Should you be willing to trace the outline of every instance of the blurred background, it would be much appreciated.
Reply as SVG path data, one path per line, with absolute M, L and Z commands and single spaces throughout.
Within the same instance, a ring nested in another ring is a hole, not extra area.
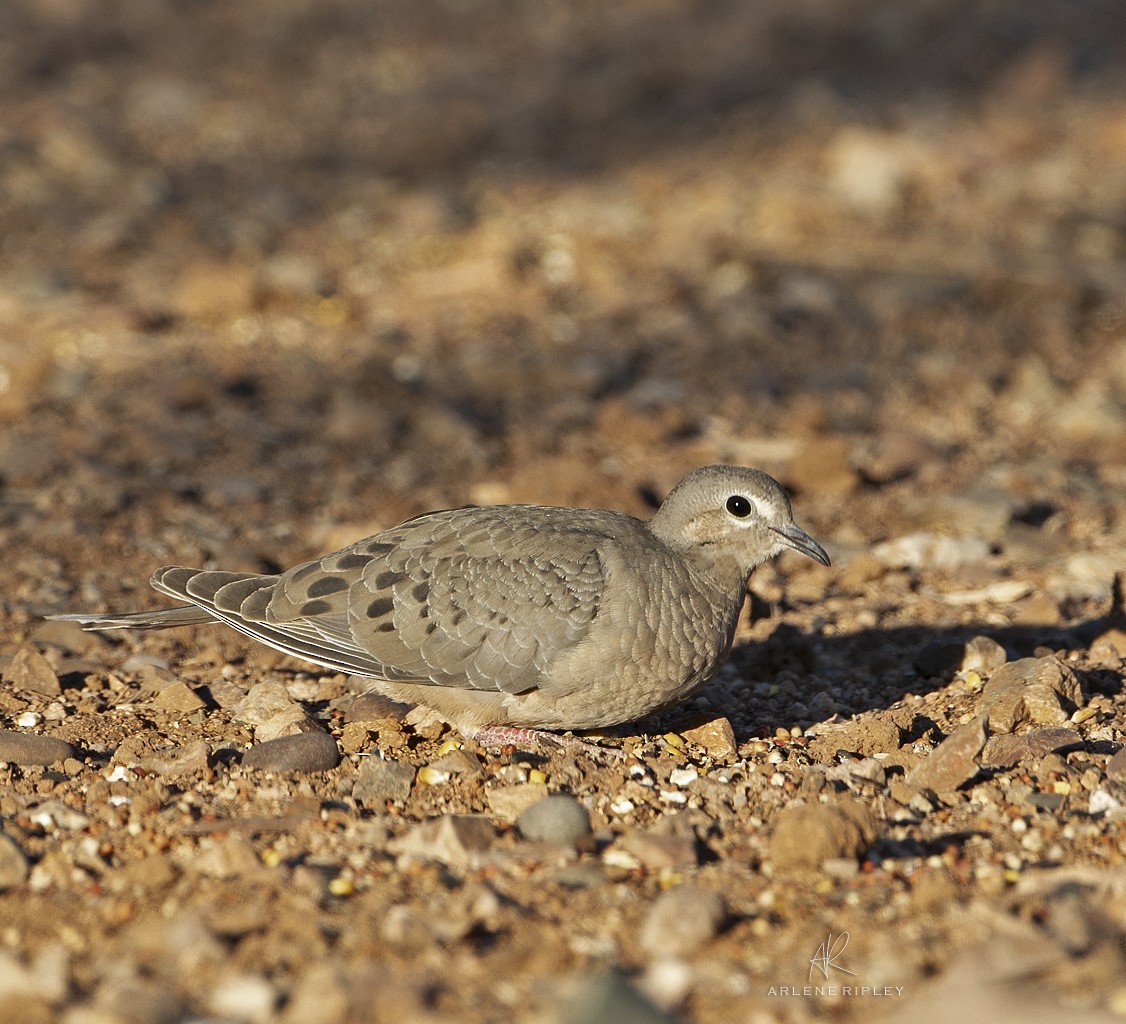
M 8 562 L 25 590 L 9 600 L 49 605 L 66 596 L 42 559 L 97 598 L 161 554 L 257 567 L 305 556 L 431 506 L 502 500 L 611 504 L 644 513 L 688 467 L 720 459 L 764 466 L 796 492 L 810 526 L 846 551 L 940 519 L 944 529 L 993 536 L 1016 520 L 1039 527 L 1078 498 L 1066 542 L 1120 531 L 1126 449 L 1126 8 L 1115 2 L 712 2 L 451 2 L 15 0 L 0 7 L 0 469 L 3 528 L 35 539 L 35 563 Z M 75 557 L 74 534 L 97 539 L 104 563 Z

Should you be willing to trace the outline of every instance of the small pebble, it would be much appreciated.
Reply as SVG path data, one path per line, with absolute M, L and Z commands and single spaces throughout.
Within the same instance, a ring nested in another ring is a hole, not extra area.
M 235 718 L 252 726 L 258 727 L 284 711 L 300 706 L 293 701 L 284 685 L 279 682 L 263 682 L 253 686 L 233 709 Z
M 1082 748 L 1084 740 L 1077 730 L 1060 727 L 1047 727 L 1020 734 L 1000 734 L 989 738 L 982 754 L 982 762 L 992 766 L 1009 768 L 1023 762 L 1037 761 L 1050 753 Z
M 563 1024 L 604 1024 L 614 1021 L 632 1024 L 676 1024 L 677 1018 L 659 1009 L 633 987 L 623 975 L 616 972 L 604 975 L 592 974 L 582 978 L 575 987 L 572 994 L 563 1007 L 561 1018 Z
M 354 699 L 345 715 L 345 722 L 364 722 L 391 719 L 401 722 L 406 714 L 410 710 L 410 706 L 393 700 L 379 693 L 362 693 Z
M 271 771 L 321 772 L 332 769 L 339 763 L 341 755 L 334 739 L 328 733 L 317 731 L 283 737 L 256 744 L 245 753 L 242 763 L 245 767 Z
M 158 751 L 138 761 L 139 767 L 163 776 L 174 777 L 190 774 L 208 769 L 208 760 L 211 752 L 208 744 L 201 740 L 166 751 Z
M 298 976 L 293 989 L 289 992 L 281 1019 L 284 1024 L 341 1024 L 350 1019 L 351 994 L 355 994 L 355 983 L 344 977 L 344 970 L 336 963 L 313 963 Z
M 919 764 L 908 773 L 905 781 L 910 786 L 942 792 L 955 790 L 978 774 L 980 755 L 986 742 L 984 715 L 960 727 L 947 737 Z
M 494 816 L 506 821 L 514 821 L 531 806 L 547 798 L 548 794 L 547 786 L 541 782 L 529 782 L 520 784 L 501 786 L 486 790 L 485 796 L 490 810 Z
M 469 869 L 477 863 L 481 854 L 490 848 L 496 837 L 495 829 L 486 818 L 476 815 L 458 815 L 448 814 L 415 826 L 402 835 L 395 838 L 388 844 L 388 849 L 406 861 L 438 862 L 456 870 Z
M 386 801 L 401 802 L 408 799 L 415 777 L 415 770 L 411 765 L 392 760 L 386 760 L 374 755 L 364 760 L 352 791 L 353 799 L 365 807 L 373 808 L 382 807 Z
M 992 638 L 984 635 L 978 635 L 973 637 L 966 643 L 960 669 L 964 672 L 990 673 L 1002 666 L 1006 662 L 1007 656 L 1005 649 L 1002 645 Z
M 640 830 L 627 833 L 618 841 L 620 845 L 609 848 L 603 856 L 604 863 L 614 862 L 606 855 L 616 850 L 626 853 L 633 859 L 635 865 L 655 873 L 683 870 L 697 866 L 699 859 L 698 845 L 694 837 L 688 835 L 666 834 L 651 830 L 647 831 Z
M 22 883 L 26 880 L 29 870 L 29 864 L 26 856 L 14 840 L 0 831 L 0 892 Z
M 738 750 L 732 725 L 727 717 L 719 717 L 704 722 L 693 727 L 682 729 L 684 739 L 704 749 L 709 756 L 722 760 L 732 760 Z
M 671 771 L 669 777 L 669 782 L 673 785 L 682 787 L 687 786 L 699 778 L 697 771 L 693 768 L 676 768 Z
M 434 786 L 443 784 L 451 779 L 451 772 L 434 767 L 430 765 L 426 765 L 419 769 L 417 775 L 418 780 L 427 785 Z
M 981 708 L 988 716 L 989 733 L 1013 733 L 1028 725 L 1061 725 L 1068 721 L 1073 710 L 1082 700 L 1080 685 L 1073 671 L 1053 656 L 1038 658 L 1027 658 L 1007 663 L 999 668 L 988 681 L 981 694 Z
M 309 715 L 304 705 L 294 704 L 279 712 L 257 726 L 254 732 L 254 739 L 259 744 L 285 737 L 291 737 L 303 733 L 322 732 L 321 728 Z
M 693 984 L 695 973 L 691 965 L 683 960 L 675 958 L 657 958 L 637 981 L 640 989 L 660 1007 L 671 1010 L 683 1003 Z
M 592 832 L 589 815 L 585 807 L 573 797 L 565 794 L 554 794 L 531 805 L 516 819 L 516 827 L 524 838 L 533 841 L 564 843 L 573 843 Z
M 877 821 L 866 805 L 853 800 L 841 800 L 830 804 L 798 804 L 787 807 L 780 812 L 770 842 L 770 858 L 776 869 L 820 868 L 825 861 L 849 857 L 855 859 L 861 857 L 874 842 L 877 832 Z
M 61 692 L 61 686 L 57 675 L 45 657 L 32 647 L 25 645 L 18 649 L 3 673 L 3 682 L 18 690 L 37 693 L 48 696 L 58 696 Z
M 176 681 L 162 688 L 153 699 L 152 704 L 156 707 L 172 712 L 190 713 L 206 707 L 206 702 L 202 699 L 185 683 L 181 681 Z
M 47 766 L 75 756 L 75 750 L 69 743 L 55 738 L 36 734 L 4 730 L 0 730 L 0 760 L 26 766 L 36 765 Z
M 207 1002 L 209 1010 L 218 1017 L 251 1024 L 268 1021 L 272 1016 L 277 1000 L 277 995 L 268 981 L 261 976 L 248 974 L 222 979 L 209 992 Z
M 1116 781 L 1126 781 L 1126 746 L 1123 746 L 1110 758 L 1106 766 L 1106 773 L 1109 778 Z
M 641 927 L 639 938 L 642 948 L 652 957 L 685 956 L 693 954 L 713 940 L 722 926 L 727 913 L 723 897 L 717 893 L 691 884 L 677 886 L 659 895 L 654 901 Z

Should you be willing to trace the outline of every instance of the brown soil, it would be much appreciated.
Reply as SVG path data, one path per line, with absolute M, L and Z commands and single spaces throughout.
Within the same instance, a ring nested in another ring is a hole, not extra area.
M 0 728 L 68 740 L 76 755 L 49 767 L 0 763 L 0 1020 L 73 1024 L 275 1020 L 296 1024 L 677 1020 L 692 1024 L 832 1020 L 1120 1020 L 1126 1009 L 1125 612 L 1112 612 L 1112 580 L 1126 562 L 1126 10 L 1114 3 L 904 4 L 467 3 L 250 0 L 235 4 L 29 0 L 0 6 L 0 669 Z M 108 638 L 41 623 L 44 613 L 157 606 L 147 575 L 165 562 L 275 571 L 432 508 L 504 500 L 614 507 L 645 515 L 685 470 L 714 461 L 761 466 L 788 486 L 800 521 L 834 556 L 831 570 L 789 555 L 757 573 L 735 654 L 718 679 L 687 705 L 602 740 L 627 757 L 463 747 L 425 715 L 348 720 L 355 683 L 310 671 L 218 627 Z M 269 774 L 240 764 L 256 729 L 239 702 L 269 683 L 339 740 L 344 761 L 327 772 Z M 545 791 L 571 793 L 589 810 L 594 834 L 574 845 L 526 840 L 512 824 L 519 803 Z M 421 770 L 404 798 L 357 800 L 360 768 L 379 754 Z M 1021 658 L 1056 685 L 990 688 L 1002 662 Z M 448 815 L 485 815 L 486 831 L 451 818 L 439 842 L 427 828 Z M 699 896 L 700 921 L 663 898 L 679 890 Z M 803 826 L 773 831 L 781 813 L 800 802 Z

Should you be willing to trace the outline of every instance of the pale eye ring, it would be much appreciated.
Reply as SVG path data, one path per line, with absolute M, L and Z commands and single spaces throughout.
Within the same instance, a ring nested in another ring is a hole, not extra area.
M 741 519 L 750 515 L 752 507 L 750 502 L 746 497 L 737 494 L 729 497 L 726 503 L 726 509 L 731 515 Z

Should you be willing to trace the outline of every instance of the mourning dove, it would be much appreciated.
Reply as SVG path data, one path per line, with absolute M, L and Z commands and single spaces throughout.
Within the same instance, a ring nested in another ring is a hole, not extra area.
M 627 723 L 686 699 L 711 679 L 729 652 L 750 572 L 765 560 L 791 548 L 828 566 L 825 550 L 794 523 L 789 500 L 778 482 L 758 469 L 710 465 L 693 471 L 675 487 L 648 523 L 618 511 L 506 505 L 431 512 L 278 575 L 164 567 L 150 579 L 155 590 L 191 604 L 168 609 L 121 614 L 53 616 L 80 622 L 88 629 L 158 628 L 220 621 L 280 651 L 329 669 L 369 678 L 373 689 L 396 700 L 429 706 L 465 734 L 499 738 L 522 729 L 585 730 Z

